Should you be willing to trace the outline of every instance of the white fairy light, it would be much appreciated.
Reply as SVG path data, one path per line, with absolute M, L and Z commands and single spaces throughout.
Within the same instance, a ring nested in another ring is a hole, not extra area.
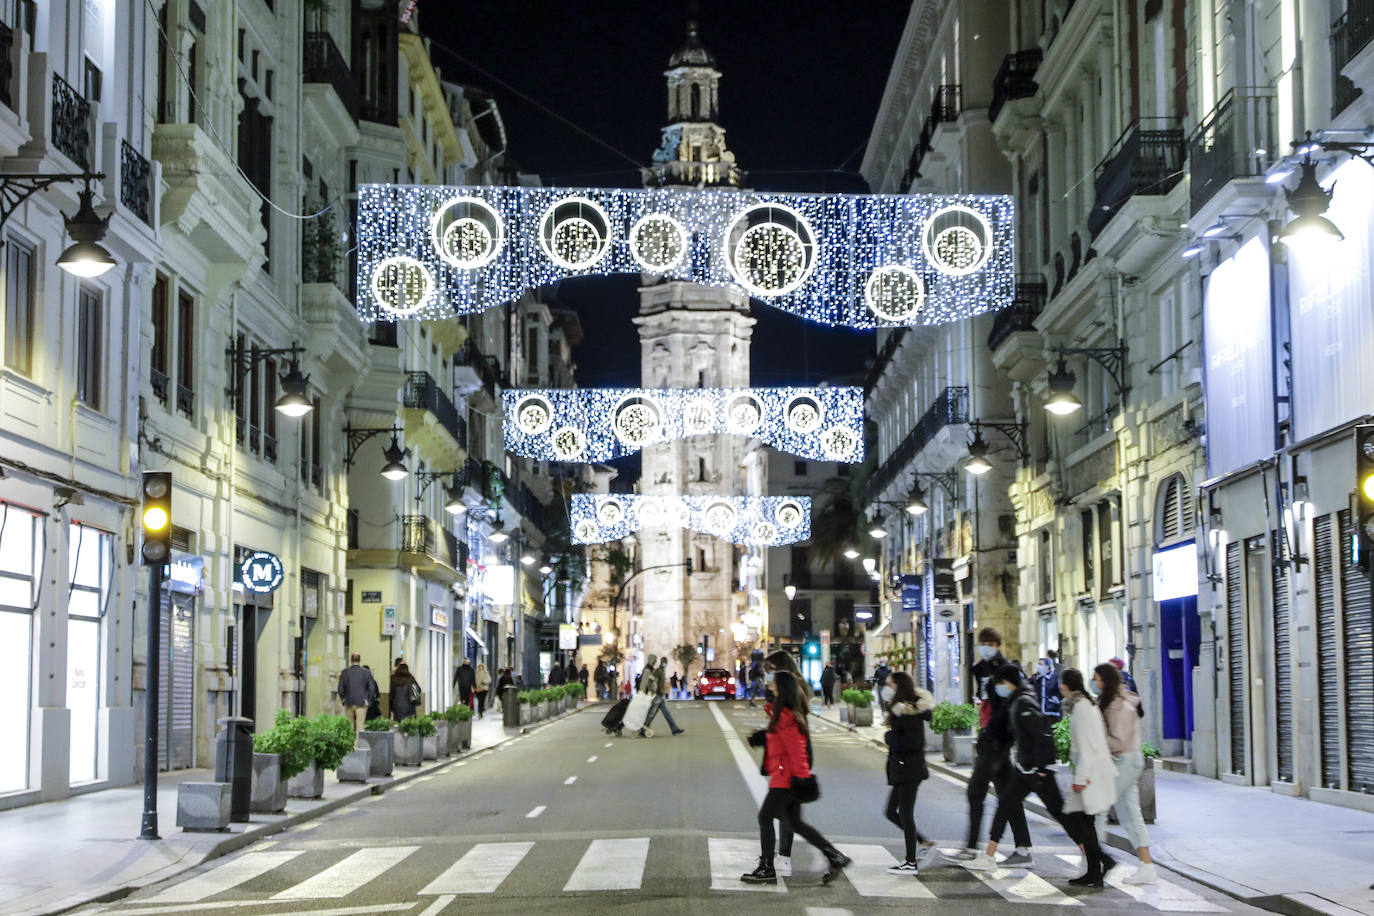
M 700 435 L 728 434 L 755 438 L 770 447 L 807 459 L 859 463 L 863 461 L 863 392 L 858 387 L 777 388 L 655 389 L 514 389 L 503 392 L 505 448 L 508 452 L 538 460 L 600 462 L 631 454 L 649 445 Z
M 688 496 L 667 498 L 665 511 L 665 498 L 630 494 L 574 494 L 571 498 L 569 514 L 574 543 L 600 543 L 622 539 L 637 531 L 672 525 L 714 535 L 733 543 L 766 547 L 795 543 L 810 538 L 811 500 L 805 497 Z
M 856 195 L 794 195 L 696 189 L 589 189 L 362 185 L 358 194 L 358 309 L 363 319 L 442 318 L 506 305 L 569 276 L 651 273 L 670 279 L 744 290 L 764 303 L 823 324 L 857 327 L 940 324 L 1007 307 L 1014 297 L 1014 205 L 1010 196 Z

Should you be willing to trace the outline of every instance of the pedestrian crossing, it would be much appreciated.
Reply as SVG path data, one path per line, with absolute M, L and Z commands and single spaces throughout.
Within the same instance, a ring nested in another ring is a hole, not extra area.
M 147 896 L 108 906 L 101 911 L 117 916 L 153 916 L 187 910 L 200 913 L 258 904 L 339 901 L 330 912 L 341 913 L 375 900 L 379 887 L 392 896 L 399 892 L 423 912 L 437 914 L 446 910 L 445 902 L 467 897 L 643 892 L 658 895 L 785 895 L 819 891 L 823 863 L 810 847 L 798 848 L 793 877 L 779 877 L 777 885 L 751 885 L 740 882 L 740 875 L 754 868 L 758 855 L 757 841 L 740 837 L 682 836 L 479 842 L 465 848 L 455 844 L 338 846 L 321 844 L 302 849 L 274 849 L 246 852 Z M 979 873 L 957 866 L 932 866 L 940 851 L 929 853 L 918 877 L 887 873 L 898 861 L 889 846 L 848 842 L 838 847 L 853 860 L 841 879 L 825 890 L 837 900 L 847 893 L 878 902 L 995 899 L 1008 903 L 1075 908 L 1088 906 L 1172 913 L 1226 913 L 1227 908 L 1171 881 L 1139 887 L 1123 883 L 1131 869 L 1122 865 L 1103 890 L 1079 890 L 1064 883 L 1082 867 L 1076 849 L 1036 849 L 1036 872 L 1001 868 Z M 709 883 L 689 873 L 705 858 Z M 679 865 L 690 863 L 685 876 Z

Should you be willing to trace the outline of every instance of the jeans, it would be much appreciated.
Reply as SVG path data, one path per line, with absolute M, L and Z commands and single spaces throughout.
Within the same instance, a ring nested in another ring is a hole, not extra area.
M 801 819 L 801 806 L 790 789 L 780 788 L 769 788 L 758 814 L 762 854 L 768 861 L 772 860 L 776 839 L 773 821 L 777 820 L 794 833 L 799 834 L 829 858 L 834 852 L 834 847 L 813 827 Z M 790 848 L 779 853 L 790 856 Z
M 1117 755 L 1112 759 L 1116 768 L 1115 793 L 1115 807 L 1118 819 L 1130 838 L 1133 848 L 1138 849 L 1149 846 L 1149 837 L 1141 809 L 1139 797 L 1139 778 L 1144 768 L 1145 762 L 1142 753 L 1138 750 Z M 1095 817 L 1096 833 L 1101 843 L 1107 843 L 1107 815 L 1105 811 Z
M 925 840 L 916 826 L 914 816 L 914 806 L 920 782 L 892 785 L 885 811 L 885 818 L 903 830 L 905 845 L 905 861 L 915 863 L 917 842 Z
M 1003 798 L 1008 780 L 1013 770 L 1007 751 L 978 749 L 976 753 L 967 793 L 970 810 L 967 848 L 976 848 L 981 830 L 984 802 L 990 781 L 997 789 L 999 799 Z M 1030 847 L 1031 841 L 1024 811 L 1019 800 L 1013 805 L 1009 805 L 1006 813 L 1017 847 Z
M 480 690 L 475 693 L 477 704 L 477 712 L 479 717 L 484 715 L 487 698 L 487 690 Z
M 1003 811 L 1004 806 L 1021 816 L 1024 824 L 1024 799 L 1033 792 L 1041 799 L 1050 815 L 1063 826 L 1072 841 L 1084 847 L 1089 872 L 1101 871 L 1102 853 L 1097 833 L 1093 828 L 1092 817 L 1081 812 L 1064 812 L 1063 799 L 1053 773 L 1046 771 L 1028 774 L 1009 766 L 1011 773 L 999 792 L 999 804 L 993 820 L 990 839 L 999 843 L 1009 818 Z M 1017 846 L 1030 847 L 1029 841 L 1023 844 L 1018 839 Z
M 664 697 L 660 696 L 655 696 L 652 700 L 643 727 L 647 729 L 651 724 L 657 712 L 661 710 L 673 734 L 677 733 L 682 730 L 677 725 L 670 712 Z

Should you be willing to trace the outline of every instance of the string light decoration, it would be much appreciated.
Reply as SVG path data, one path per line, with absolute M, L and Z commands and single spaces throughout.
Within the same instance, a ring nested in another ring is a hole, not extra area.
M 629 494 L 572 494 L 569 513 L 573 544 L 592 544 L 619 540 L 638 531 L 679 527 L 710 534 L 732 543 L 767 547 L 791 544 L 810 539 L 811 501 L 809 497 L 659 496 Z
M 505 449 L 511 453 L 540 460 L 587 463 L 607 461 L 635 453 L 646 446 L 693 436 L 727 434 L 756 438 L 772 448 L 811 460 L 861 464 L 864 458 L 862 388 L 829 386 L 812 388 L 597 389 L 511 389 L 503 392 Z
M 1013 299 L 1015 211 L 1011 196 L 857 195 L 792 195 L 692 189 L 576 189 L 529 187 L 461 187 L 367 184 L 358 191 L 358 310 L 365 321 L 444 317 L 478 312 L 518 300 L 523 294 L 573 276 L 646 273 L 708 285 L 738 287 L 768 305 L 823 324 L 858 328 L 940 324 L 1007 307 Z

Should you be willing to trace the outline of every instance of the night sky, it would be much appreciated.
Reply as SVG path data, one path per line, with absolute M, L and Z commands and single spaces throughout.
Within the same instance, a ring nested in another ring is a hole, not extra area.
M 432 56 L 445 78 L 486 90 L 498 100 L 508 134 L 510 152 L 522 171 L 540 174 L 545 185 L 640 187 L 638 165 L 647 165 L 667 116 L 664 72 L 669 56 L 682 44 L 687 4 L 681 0 L 419 0 L 421 32 L 433 38 Z M 809 192 L 868 192 L 857 171 L 910 4 L 893 0 L 762 0 L 750 3 L 704 0 L 699 8 L 700 36 L 722 70 L 720 120 L 752 189 Z M 756 304 L 752 373 L 754 385 L 809 384 L 861 372 L 873 351 L 873 332 L 834 330 Z M 579 311 L 587 339 L 575 354 L 582 386 L 639 385 L 638 339 L 631 318 L 637 313 L 636 276 L 565 281 L 557 291 L 558 301 Z M 584 129 L 594 140 L 563 123 L 541 106 Z

